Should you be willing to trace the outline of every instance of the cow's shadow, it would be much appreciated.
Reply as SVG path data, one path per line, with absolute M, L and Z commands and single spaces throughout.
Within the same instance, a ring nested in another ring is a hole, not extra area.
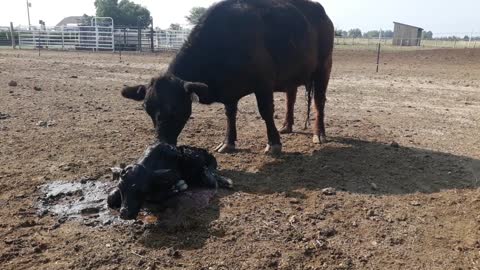
M 395 195 L 417 193 L 432 193 L 450 189 L 472 189 L 480 186 L 480 160 L 451 154 L 409 147 L 398 147 L 376 142 L 371 142 L 345 138 L 335 138 L 325 147 L 311 154 L 289 153 L 284 154 L 273 162 L 266 164 L 255 173 L 247 173 L 239 171 L 223 171 L 225 175 L 235 180 L 236 188 L 244 192 L 257 193 L 267 193 L 290 192 L 301 189 L 312 190 L 318 190 L 329 187 L 339 190 L 354 193 L 384 195 Z
M 261 167 L 256 174 L 242 171 L 223 170 L 221 174 L 233 179 L 235 183 L 235 189 L 231 191 L 220 191 L 216 199 L 208 208 L 188 214 L 180 218 L 181 222 L 172 228 L 158 226 L 151 230 L 144 242 L 147 247 L 173 247 L 181 249 L 200 249 L 211 235 L 221 236 L 224 232 L 214 224 L 220 214 L 221 208 L 219 204 L 220 198 L 239 191 L 256 194 L 266 194 L 286 192 L 291 196 L 300 195 L 302 190 L 320 190 L 328 187 L 332 187 L 340 191 L 373 195 L 396 195 L 418 193 L 435 193 L 442 190 L 457 189 L 473 189 L 479 187 L 480 171 L 480 160 L 445 153 L 406 147 L 397 147 L 381 143 L 371 142 L 345 138 L 336 138 L 322 149 L 311 154 L 286 153 Z

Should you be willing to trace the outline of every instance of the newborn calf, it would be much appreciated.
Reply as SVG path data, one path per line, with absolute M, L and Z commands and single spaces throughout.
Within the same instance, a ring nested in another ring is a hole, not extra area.
M 205 150 L 186 146 L 175 147 L 164 143 L 156 143 L 148 148 L 140 159 L 134 164 L 130 165 L 123 169 L 117 168 L 112 169 L 115 178 L 120 180 L 118 187 L 108 197 L 108 206 L 111 208 L 120 208 L 120 217 L 123 219 L 135 219 L 144 203 L 145 202 L 161 202 L 172 196 L 186 190 L 189 186 L 198 187 L 205 187 L 214 189 L 219 186 L 229 188 L 233 186 L 233 181 L 217 174 L 217 163 L 215 158 Z

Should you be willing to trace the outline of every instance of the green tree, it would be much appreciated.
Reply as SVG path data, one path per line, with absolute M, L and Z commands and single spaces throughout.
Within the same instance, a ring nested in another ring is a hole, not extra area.
M 115 25 L 119 25 L 131 27 L 135 27 L 138 26 L 144 28 L 151 24 L 150 14 L 149 10 L 142 6 L 134 3 L 128 0 L 121 0 L 119 3 L 118 0 L 95 0 L 94 4 L 96 9 L 96 16 L 101 17 L 112 17 L 114 21 Z
M 391 30 L 387 30 L 382 33 L 382 37 L 387 38 L 393 38 L 394 34 L 395 33 Z
M 429 40 L 433 39 L 433 35 L 432 31 L 428 31 L 427 33 L 427 31 L 423 31 L 423 38 L 427 40 Z
M 362 37 L 362 31 L 360 29 L 356 28 L 357 29 L 353 29 L 349 30 L 348 36 L 351 37 L 355 38 L 359 38 Z
M 365 35 L 362 35 L 366 38 L 378 38 L 380 34 L 381 33 L 377 30 L 371 30 L 373 31 L 369 31 L 363 34 Z M 383 36 L 383 30 L 382 32 L 382 38 Z
M 173 30 L 175 31 L 182 30 L 182 29 L 181 25 L 176 23 L 172 23 L 169 28 L 169 30 Z
M 184 18 L 188 19 L 187 20 L 191 25 L 195 25 L 199 23 L 200 18 L 204 15 L 207 10 L 207 8 L 203 7 L 194 7 L 190 10 L 190 14 Z

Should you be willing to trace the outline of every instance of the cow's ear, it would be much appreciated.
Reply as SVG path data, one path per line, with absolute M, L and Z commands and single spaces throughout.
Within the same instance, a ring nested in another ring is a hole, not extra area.
M 143 85 L 140 85 L 131 87 L 126 86 L 121 92 L 121 93 L 123 97 L 137 101 L 141 101 L 145 99 L 146 93 L 147 88 Z
M 193 82 L 185 82 L 184 84 L 184 88 L 186 92 L 190 95 L 191 95 L 192 101 L 199 101 L 207 99 L 209 95 L 209 86 L 203 83 Z

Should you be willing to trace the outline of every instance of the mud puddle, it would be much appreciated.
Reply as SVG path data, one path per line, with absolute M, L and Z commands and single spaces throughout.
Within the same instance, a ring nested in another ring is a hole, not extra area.
M 136 221 L 127 221 L 120 219 L 118 211 L 108 208 L 107 203 L 107 196 L 116 186 L 116 182 L 98 181 L 81 182 L 59 181 L 56 181 L 40 186 L 41 195 L 38 204 L 38 210 L 41 215 L 45 215 L 50 214 L 58 217 L 60 221 L 74 220 L 92 227 L 122 224 L 128 225 L 139 221 L 145 224 L 155 224 L 175 216 L 181 216 L 182 212 L 205 208 L 209 206 L 216 194 L 216 190 L 201 189 L 189 190 L 160 204 L 146 204 L 144 209 L 139 213 Z

